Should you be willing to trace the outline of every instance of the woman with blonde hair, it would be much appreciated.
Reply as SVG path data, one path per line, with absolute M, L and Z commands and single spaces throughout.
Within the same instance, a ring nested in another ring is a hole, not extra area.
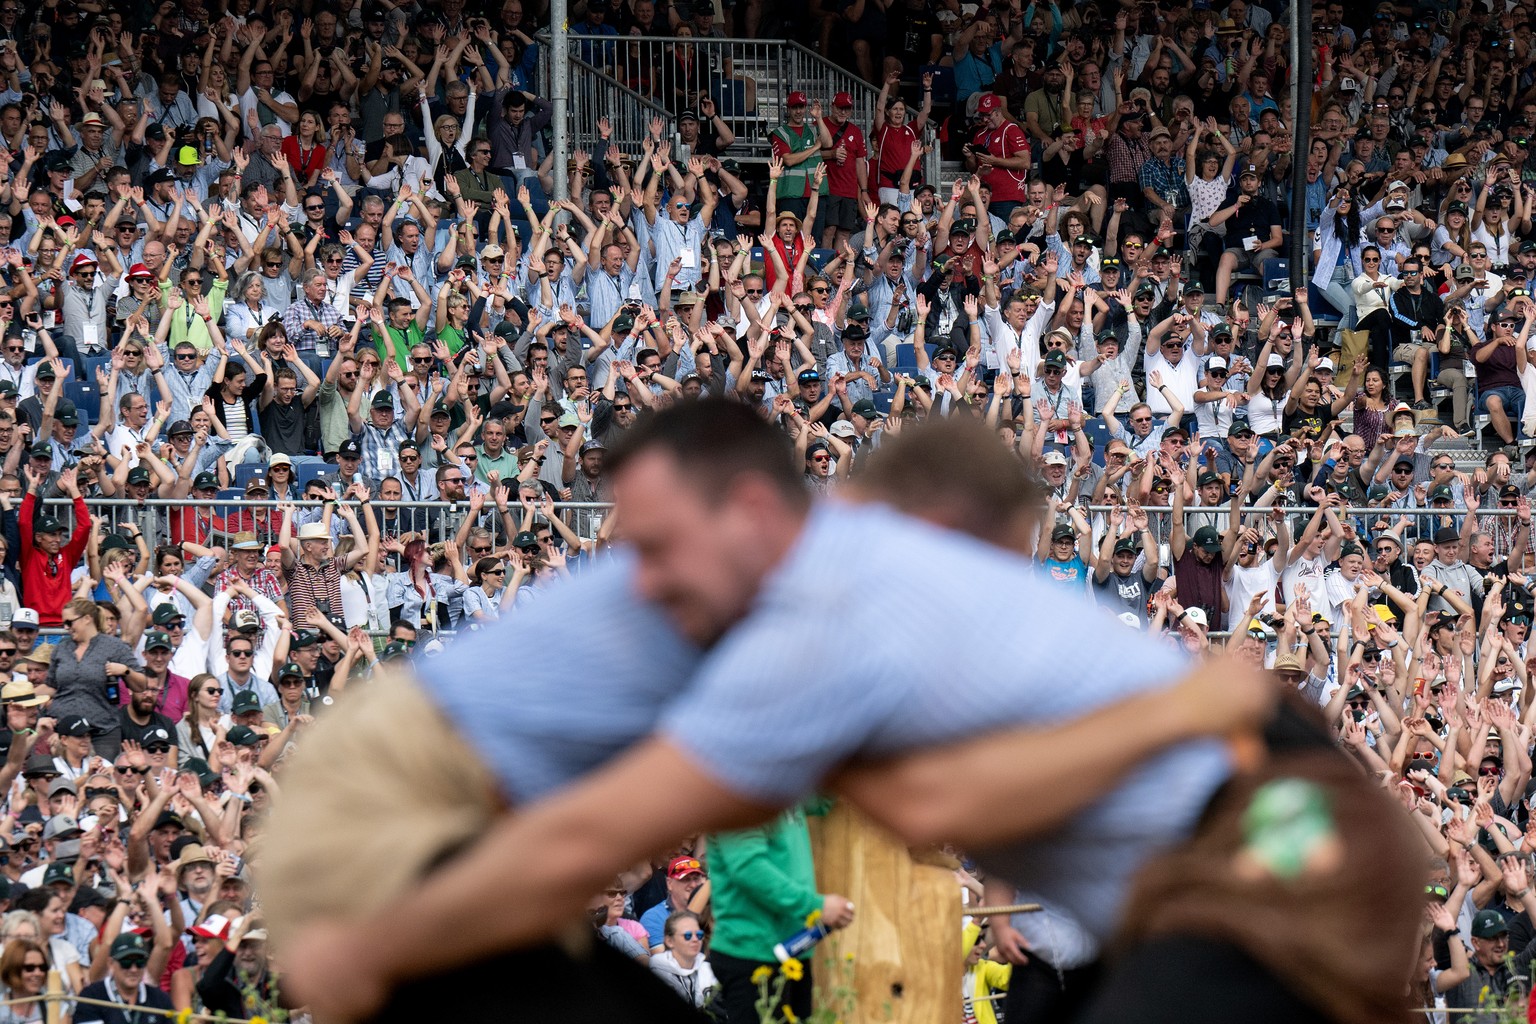
M 67 635 L 61 640 L 50 663 L 48 681 L 56 693 L 49 711 L 60 719 L 69 715 L 81 715 L 96 729 L 93 745 L 97 754 L 109 758 L 116 758 L 121 740 L 119 708 L 109 697 L 109 681 L 140 690 L 149 684 L 135 651 L 122 640 L 101 631 L 101 609 L 91 599 L 77 598 L 67 603 L 61 614 L 61 621 Z

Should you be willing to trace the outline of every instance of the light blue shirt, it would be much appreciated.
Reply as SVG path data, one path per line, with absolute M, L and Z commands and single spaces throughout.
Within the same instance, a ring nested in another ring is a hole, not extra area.
M 668 706 L 659 731 L 732 791 L 767 802 L 790 804 L 851 757 L 889 755 L 1013 725 L 1050 726 L 1177 680 L 1187 664 L 1183 654 L 1125 628 L 1085 597 L 1053 585 L 1026 559 L 872 506 L 851 508 L 828 505 L 815 510 L 791 553 L 760 591 L 751 616 L 716 645 L 692 683 Z M 1230 769 L 1219 742 L 1182 745 L 1149 761 L 1104 798 L 1047 836 L 977 853 L 993 871 L 1043 894 L 1104 938 L 1115 925 L 1130 876 L 1162 847 L 1187 834 Z M 916 645 L 931 607 L 945 607 L 964 633 L 949 644 Z M 891 587 L 888 561 L 848 558 L 849 551 L 903 551 L 903 587 Z M 914 589 L 933 600 L 914 604 L 905 597 Z
M 787 806 L 852 756 L 891 754 L 1013 725 L 1061 723 L 1140 692 L 1172 684 L 1187 664 L 1182 654 L 1124 627 L 1088 599 L 1050 584 L 1030 561 L 883 510 L 829 504 L 814 511 L 794 549 L 761 591 L 751 618 L 735 627 L 703 660 L 660 612 L 635 597 L 632 556 L 625 553 L 545 592 L 543 599 L 464 638 L 418 669 L 438 705 L 488 761 L 515 802 L 538 798 L 600 765 L 658 728 L 709 774 L 742 795 Z M 1047 837 L 991 851 L 991 869 L 1043 893 L 1104 937 L 1115 924 L 1129 878 L 1154 852 L 1186 835 L 1230 767 L 1223 747 L 1215 741 L 1184 745 L 1152 760 L 1108 796 Z M 903 550 L 902 573 L 944 603 L 971 642 L 914 647 L 910 640 L 931 628 L 922 607 L 908 605 L 881 559 L 848 559 L 848 551 Z M 507 674 L 484 672 L 488 663 L 508 666 Z
M 519 605 L 517 611 L 455 641 L 443 654 L 417 663 L 418 674 L 439 706 L 487 761 L 514 802 L 534 800 L 594 769 L 652 731 L 662 710 L 697 667 L 699 656 L 659 611 L 637 600 L 632 589 L 633 560 L 625 553 L 545 590 L 538 600 Z M 487 673 L 487 664 L 502 664 L 506 673 Z

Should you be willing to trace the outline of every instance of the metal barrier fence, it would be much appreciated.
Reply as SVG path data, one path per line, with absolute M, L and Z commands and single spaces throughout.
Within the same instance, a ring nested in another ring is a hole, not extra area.
M 163 544 L 188 540 L 207 546 L 226 546 L 237 532 L 253 532 L 265 546 L 278 542 L 284 508 L 295 512 L 295 536 L 299 525 L 319 521 L 323 515 L 323 502 L 232 499 L 170 499 L 88 498 L 85 503 L 93 516 L 105 518 L 104 530 L 118 532 L 131 522 L 144 537 L 151 549 Z M 430 545 L 452 539 L 473 509 L 468 501 L 386 501 L 371 499 L 366 507 L 351 501 L 342 502 L 360 516 L 373 513 L 384 538 L 397 538 L 408 533 L 422 534 Z M 612 503 L 555 502 L 553 508 L 582 539 L 594 539 Z M 492 500 L 487 499 L 475 525 L 490 531 L 493 544 L 498 549 L 509 545 L 524 516 L 524 507 L 513 502 L 507 506 L 512 522 L 511 533 Z M 66 498 L 49 498 L 43 503 L 72 529 L 71 501 Z M 334 521 L 346 523 L 339 514 L 333 514 Z

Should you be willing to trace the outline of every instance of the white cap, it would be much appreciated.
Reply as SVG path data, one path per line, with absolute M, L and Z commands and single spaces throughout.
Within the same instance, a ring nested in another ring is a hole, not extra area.
M 1229 369 L 1227 360 L 1221 356 L 1212 356 L 1208 361 L 1207 366 L 1207 370 L 1216 369 Z
M 1284 368 L 1284 358 L 1278 353 L 1271 353 L 1266 362 L 1266 369 L 1275 367 Z
M 1055 465 L 1066 466 L 1068 461 L 1064 454 L 1059 451 L 1054 451 L 1045 452 L 1042 461 L 1044 465 Z
M 856 428 L 849 420 L 837 420 L 829 429 L 829 433 L 833 436 L 843 438 L 856 436 L 857 432 Z
M 1318 363 L 1316 369 L 1320 371 L 1324 370 L 1333 371 L 1336 369 L 1334 363 L 1330 358 L 1324 357 Z
M 324 523 L 318 522 L 313 522 L 299 526 L 298 537 L 299 541 L 310 540 L 330 540 L 330 534 Z
M 1140 629 L 1140 620 L 1134 613 L 1128 612 L 1120 614 L 1118 617 L 1121 623 L 1131 628 L 1136 629 Z
M 1202 608 L 1198 607 L 1191 607 L 1186 609 L 1185 616 L 1189 621 L 1203 628 L 1208 628 L 1208 620 L 1206 614 Z

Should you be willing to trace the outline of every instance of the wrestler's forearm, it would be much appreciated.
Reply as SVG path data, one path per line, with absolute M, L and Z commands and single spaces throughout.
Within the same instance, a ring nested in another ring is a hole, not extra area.
M 1177 686 L 1128 698 L 1073 721 L 1050 728 L 1034 727 L 1009 730 L 899 758 L 850 766 L 831 780 L 831 786 L 911 845 L 951 842 L 973 849 L 1042 832 L 1058 825 L 1114 788 L 1137 765 L 1173 745 L 1200 736 L 1220 735 L 1260 720 L 1277 696 L 1270 682 L 1223 659 L 1203 664 Z
M 651 740 L 560 794 L 522 809 L 495 825 L 479 843 L 428 878 L 423 885 L 354 930 L 386 979 L 396 982 L 433 973 L 508 948 L 536 943 L 578 918 L 587 901 L 622 870 L 696 832 L 744 827 L 770 819 L 780 809 L 754 804 L 720 787 L 666 741 Z

